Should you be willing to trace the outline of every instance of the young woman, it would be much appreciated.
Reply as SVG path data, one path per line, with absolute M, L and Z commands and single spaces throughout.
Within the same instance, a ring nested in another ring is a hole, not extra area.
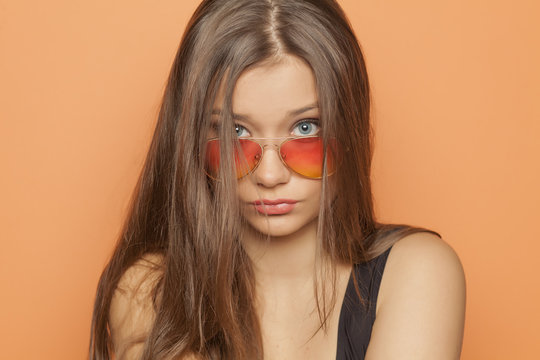
M 422 228 L 378 223 L 374 217 L 370 180 L 371 148 L 369 84 L 362 53 L 351 28 L 338 4 L 332 0 L 203 0 L 189 23 L 172 68 L 151 146 L 119 242 L 99 282 L 92 323 L 89 359 L 304 359 L 449 359 L 459 359 L 464 321 L 465 288 L 463 271 L 455 252 L 435 232 Z

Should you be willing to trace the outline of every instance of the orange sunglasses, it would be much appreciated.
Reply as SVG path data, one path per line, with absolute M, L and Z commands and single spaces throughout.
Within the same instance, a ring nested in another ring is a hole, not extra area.
M 315 136 L 289 137 L 283 138 L 238 138 L 239 146 L 234 149 L 236 172 L 238 180 L 256 169 L 262 158 L 266 146 L 273 146 L 277 149 L 280 159 L 284 165 L 296 173 L 310 179 L 321 179 L 323 171 L 323 139 L 319 135 Z M 207 141 L 206 158 L 206 171 L 208 175 L 214 179 L 217 179 L 220 161 L 220 140 L 216 138 Z M 331 138 L 329 144 L 332 151 L 327 151 L 326 163 L 329 176 L 336 172 L 337 162 L 337 142 L 335 138 Z M 279 145 L 275 144 L 260 144 L 264 140 L 280 140 L 284 139 Z

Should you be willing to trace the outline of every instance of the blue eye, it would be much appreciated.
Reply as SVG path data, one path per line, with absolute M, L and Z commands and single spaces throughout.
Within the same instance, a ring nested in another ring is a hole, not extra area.
M 293 135 L 298 136 L 307 136 L 316 135 L 319 131 L 320 130 L 319 123 L 317 120 L 302 120 L 294 126 L 294 128 Z
M 249 133 L 248 133 L 246 128 L 240 125 L 236 124 L 235 125 L 235 130 L 236 132 L 238 137 L 247 136 L 249 136 Z

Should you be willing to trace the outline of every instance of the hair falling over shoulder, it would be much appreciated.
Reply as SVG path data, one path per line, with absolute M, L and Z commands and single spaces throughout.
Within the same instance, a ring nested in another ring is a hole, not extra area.
M 209 130 L 212 107 L 219 89 L 224 89 L 223 120 L 225 125 L 233 125 L 231 99 L 235 82 L 243 71 L 262 62 L 277 61 L 284 55 L 295 55 L 310 65 L 316 80 L 324 140 L 333 135 L 347 151 L 338 170 L 331 178 L 322 178 L 323 192 L 318 220 L 319 253 L 321 258 L 331 262 L 343 261 L 351 264 L 366 261 L 380 254 L 400 238 L 410 233 L 429 230 L 402 225 L 379 224 L 375 221 L 371 189 L 372 130 L 370 124 L 370 93 L 367 73 L 362 53 L 349 22 L 337 2 L 333 0 L 205 0 L 199 6 L 189 22 L 171 69 L 151 145 L 133 195 L 120 238 L 98 284 L 92 319 L 89 359 L 115 359 L 109 324 L 111 300 L 123 273 L 147 254 L 160 254 L 162 260 L 155 265 L 160 277 L 151 291 L 155 318 L 143 340 L 142 360 L 181 359 L 193 353 L 202 359 L 263 359 L 263 350 L 258 318 L 254 308 L 254 278 L 250 260 L 238 240 L 242 220 L 234 191 L 233 160 L 225 158 L 221 167 L 223 181 L 212 181 L 204 172 L 205 141 Z M 230 153 L 227 144 L 233 142 L 233 135 L 224 130 L 219 134 L 224 141 L 223 154 Z M 332 304 L 323 303 L 318 310 L 322 327 Z

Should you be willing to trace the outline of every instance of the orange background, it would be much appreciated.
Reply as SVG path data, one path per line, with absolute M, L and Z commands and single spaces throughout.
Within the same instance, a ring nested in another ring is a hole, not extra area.
M 540 270 L 537 262 L 540 251 L 540 104 L 540 25 L 537 0 L 441 0 L 341 0 L 364 48 L 373 88 L 376 149 L 373 175 L 377 212 L 382 220 L 425 226 L 438 230 L 460 255 L 466 271 L 468 286 L 467 318 L 462 360 L 537 359 L 540 353 Z M 1 243 L 0 350 L 1 359 L 82 359 L 86 357 L 93 298 L 98 277 L 112 249 L 151 136 L 167 74 L 187 20 L 199 1 L 55 0 L 44 1 L 0 0 L 0 239 Z

